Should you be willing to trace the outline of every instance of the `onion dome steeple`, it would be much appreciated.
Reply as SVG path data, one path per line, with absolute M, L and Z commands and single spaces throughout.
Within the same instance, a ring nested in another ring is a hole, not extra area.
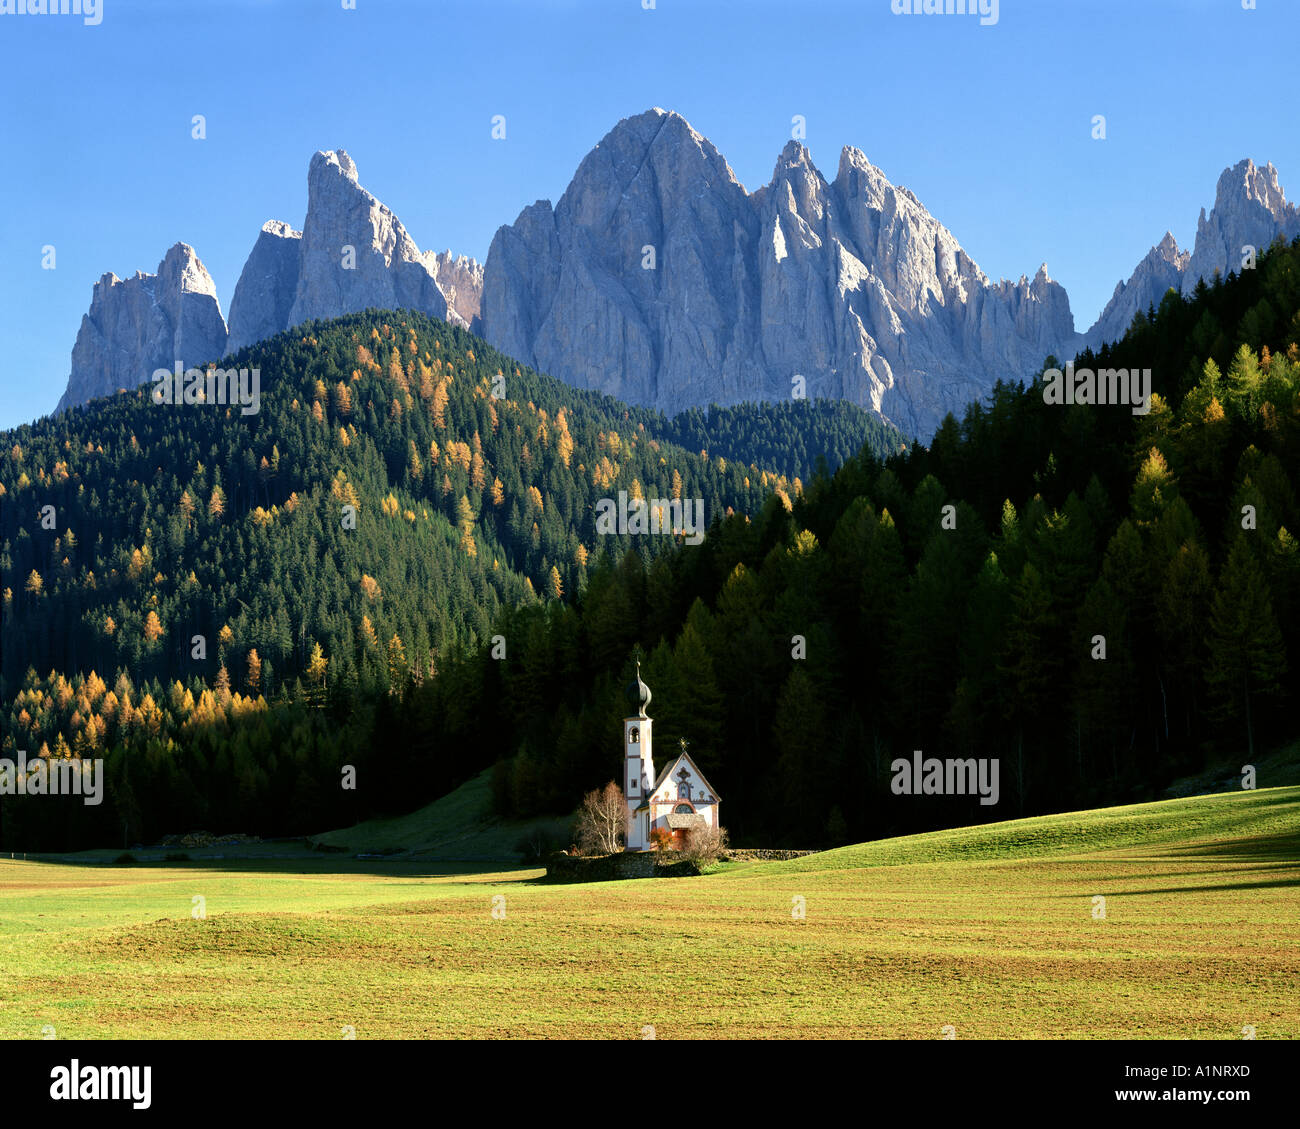
M 651 700 L 651 691 L 641 679 L 640 672 L 640 661 L 638 656 L 636 663 L 636 680 L 627 687 L 627 695 L 629 700 L 637 709 L 638 717 L 647 718 L 646 709 Z

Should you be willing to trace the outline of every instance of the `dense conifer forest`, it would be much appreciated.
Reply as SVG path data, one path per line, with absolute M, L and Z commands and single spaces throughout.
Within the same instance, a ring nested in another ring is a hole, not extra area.
M 805 845 L 852 841 L 947 825 L 1154 798 L 1174 777 L 1222 761 L 1249 764 L 1272 745 L 1293 740 L 1300 638 L 1300 518 L 1294 486 L 1300 462 L 1300 246 L 1275 247 L 1254 270 L 1164 301 L 1136 319 L 1122 342 L 1077 359 L 1077 367 L 1151 369 L 1154 392 L 1147 415 L 1127 406 L 1047 405 L 1040 380 L 998 386 L 988 400 L 945 422 L 930 444 L 883 462 L 866 452 L 792 499 L 770 497 L 755 521 L 731 517 L 704 543 L 642 565 L 631 555 L 593 570 L 578 605 L 525 608 L 511 617 L 512 663 L 498 668 L 509 707 L 484 727 L 444 728 L 440 740 L 471 747 L 499 741 L 498 802 L 504 812 L 564 810 L 574 781 L 590 787 L 616 774 L 615 737 L 630 665 L 611 670 L 636 645 L 647 651 L 643 674 L 655 693 L 656 740 L 661 749 L 683 738 L 727 802 L 727 822 L 742 841 Z M 928 756 L 999 758 L 1002 800 L 994 809 L 967 798 L 900 797 L 891 793 L 891 761 L 920 749 Z
M 1274 247 L 1255 270 L 1173 295 L 1136 321 L 1121 342 L 1076 359 L 1077 367 L 1151 369 L 1154 395 L 1145 416 L 1128 407 L 1045 404 L 1041 379 L 1001 384 L 927 446 L 895 453 L 887 430 L 866 435 L 869 446 L 833 469 L 855 417 L 803 404 L 722 414 L 724 442 L 706 448 L 703 416 L 670 422 L 518 368 L 469 335 L 410 313 L 374 312 L 308 325 L 232 359 L 261 366 L 263 410 L 159 406 L 143 390 L 4 435 L 0 445 L 1 738 L 5 755 L 104 756 L 109 776 L 102 807 L 0 800 L 0 843 L 32 849 L 145 839 L 201 826 L 266 835 L 309 832 L 410 809 L 494 765 L 495 798 L 503 815 L 571 812 L 584 791 L 617 777 L 623 697 L 636 648 L 652 689 L 660 757 L 684 740 L 724 799 L 732 837 L 741 842 L 819 846 L 951 824 L 1154 797 L 1174 777 L 1224 757 L 1246 763 L 1275 743 L 1293 739 L 1300 571 L 1300 246 Z M 996 757 L 1002 766 L 1001 804 L 982 808 L 975 798 L 901 797 L 890 793 L 890 760 L 925 755 Z M 701 545 L 681 537 L 598 534 L 593 520 L 598 501 L 626 489 L 631 497 L 702 497 L 710 527 Z M 743 452 L 766 451 L 776 465 L 829 467 L 805 480 L 742 462 Z M 794 461 L 778 463 L 794 427 L 805 429 Z M 356 768 L 355 791 L 340 788 L 344 765 Z
M 486 645 L 509 610 L 567 600 L 586 586 L 593 557 L 619 559 L 632 543 L 650 561 L 685 537 L 597 530 L 598 500 L 698 498 L 705 522 L 730 511 L 757 512 L 767 495 L 797 496 L 802 481 L 743 458 L 744 452 L 782 452 L 782 465 L 803 470 L 867 443 L 882 453 L 898 447 L 898 435 L 865 412 L 809 403 L 716 413 L 724 454 L 675 442 L 702 438 L 698 421 L 679 423 L 561 383 L 518 366 L 463 331 L 415 313 L 370 311 L 328 323 L 310 323 L 230 358 L 227 367 L 259 368 L 261 410 L 245 416 L 239 406 L 153 403 L 151 384 L 0 436 L 0 710 L 0 745 L 5 756 L 104 756 L 112 782 L 103 811 L 0 800 L 0 836 L 29 845 L 150 837 L 177 826 L 238 824 L 267 832 L 312 829 L 443 791 L 460 780 L 409 726 L 405 702 L 457 654 Z M 374 749 L 377 739 L 420 748 L 419 779 L 340 795 L 340 765 L 406 754 Z

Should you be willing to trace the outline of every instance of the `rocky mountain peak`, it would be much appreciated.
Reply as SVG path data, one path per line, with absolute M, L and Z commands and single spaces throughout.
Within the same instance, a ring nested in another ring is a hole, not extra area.
M 1222 171 L 1216 184 L 1215 203 L 1209 214 L 1201 207 L 1193 251 L 1181 251 L 1170 231 L 1140 262 L 1127 282 L 1120 282 L 1095 324 L 1084 334 L 1083 343 L 1092 348 L 1122 338 L 1137 313 L 1159 306 L 1169 288 L 1189 294 L 1200 280 L 1240 270 L 1249 247 L 1260 253 L 1279 236 L 1288 241 L 1300 233 L 1300 210 L 1287 202 L 1272 162 L 1260 167 L 1247 158 Z
M 806 147 L 794 140 L 784 146 L 769 184 L 749 195 L 719 152 L 680 116 L 655 110 L 621 121 L 585 158 L 555 209 L 540 201 L 496 233 L 484 272 L 483 333 L 497 347 L 561 378 L 671 413 L 693 405 L 788 398 L 793 377 L 803 377 L 809 396 L 844 397 L 875 408 L 913 434 L 929 434 L 947 409 L 957 411 L 1008 371 L 1029 373 L 1074 330 L 1063 289 L 1047 279 L 993 288 L 948 232 L 907 189 L 895 188 L 856 148 L 844 148 L 833 185 L 821 177 Z M 655 250 L 652 267 L 643 250 Z
M 1209 280 L 1216 272 L 1223 276 L 1240 269 L 1250 247 L 1261 253 L 1278 235 L 1288 241 L 1300 233 L 1300 210 L 1288 202 L 1279 183 L 1277 171 L 1270 162 L 1260 169 L 1251 159 L 1245 159 L 1223 171 L 1218 180 L 1214 207 L 1207 217 L 1202 207 L 1198 221 L 1195 245 L 1182 276 L 1182 291 L 1187 294 L 1201 278 Z
M 424 251 L 423 261 L 434 276 L 448 303 L 447 320 L 460 325 L 466 329 L 477 332 L 482 300 L 484 267 L 468 255 L 456 256 L 448 249 L 442 252 Z
M 262 226 L 261 231 L 280 238 L 301 238 L 301 232 L 295 230 L 287 222 L 275 220 L 269 220 Z
M 1284 215 L 1289 207 L 1279 181 L 1276 168 L 1269 161 L 1263 168 L 1257 167 L 1251 159 L 1247 158 L 1225 170 L 1220 176 L 1216 186 L 1215 209 L 1231 208 L 1241 202 L 1256 201 L 1272 214 L 1278 216 Z
M 799 167 L 810 169 L 814 168 L 810 152 L 806 146 L 799 140 L 791 139 L 784 146 L 779 157 L 773 174 L 774 178 L 784 169 Z
M 345 150 L 340 149 L 336 151 L 319 151 L 312 157 L 309 168 L 309 182 L 318 177 L 332 175 L 340 176 L 354 184 L 359 183 L 356 165 Z
M 142 382 L 158 367 L 214 361 L 309 319 L 330 318 L 372 307 L 416 309 L 469 328 L 477 322 L 482 301 L 483 267 L 466 256 L 423 254 L 395 215 L 360 184 L 356 164 L 344 149 L 314 153 L 308 168 L 308 210 L 301 231 L 284 221 L 271 220 L 263 225 L 234 290 L 228 330 L 221 316 L 215 285 L 192 247 L 180 242 L 169 248 L 154 276 L 139 272 L 125 283 L 108 272 L 94 286 L 90 312 L 85 316 L 73 351 L 72 372 L 59 409 Z
M 178 361 L 188 367 L 223 358 L 228 334 L 212 278 L 191 246 L 178 242 L 166 252 L 154 275 L 138 271 L 124 282 L 111 272 L 103 275 L 93 288 L 90 310 L 84 317 L 72 352 L 71 369 L 58 410 L 124 389 L 129 390 L 149 381 L 156 368 L 172 368 Z
M 287 328 L 299 277 L 301 233 L 282 221 L 271 220 L 264 224 L 238 281 L 231 303 L 228 348 L 232 353 L 275 334 Z
M 215 283 L 191 246 L 182 242 L 177 242 L 166 253 L 158 271 L 163 295 L 194 293 L 208 295 L 217 300 Z
M 344 150 L 319 152 L 311 160 L 308 177 L 308 208 L 298 246 L 298 267 L 295 290 L 284 328 L 317 318 L 331 318 L 373 306 L 385 308 L 412 308 L 446 319 L 447 301 L 413 239 L 395 215 L 360 184 L 355 164 Z

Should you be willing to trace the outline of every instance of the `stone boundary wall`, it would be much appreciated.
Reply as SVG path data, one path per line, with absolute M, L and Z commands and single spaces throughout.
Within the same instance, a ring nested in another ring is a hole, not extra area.
M 546 880 L 557 882 L 588 882 L 658 877 L 684 877 L 699 874 L 697 866 L 689 860 L 674 860 L 654 852 L 625 852 L 620 854 L 592 857 L 572 856 L 557 851 L 546 859 Z M 786 860 L 819 853 L 807 850 L 740 849 L 727 851 L 724 858 L 735 861 Z
M 657 877 L 683 877 L 697 873 L 693 863 L 684 860 L 667 861 L 653 852 L 626 852 L 621 854 L 591 857 L 571 856 L 558 852 L 546 858 L 547 880 L 559 882 L 588 882 Z

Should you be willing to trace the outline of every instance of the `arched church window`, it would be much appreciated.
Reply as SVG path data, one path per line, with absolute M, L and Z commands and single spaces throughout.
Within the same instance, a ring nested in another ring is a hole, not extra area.
M 639 727 L 632 727 L 629 736 L 629 742 L 633 744 L 639 744 Z
M 673 810 L 675 814 L 693 814 L 693 809 L 689 803 L 680 803 L 675 806 Z

